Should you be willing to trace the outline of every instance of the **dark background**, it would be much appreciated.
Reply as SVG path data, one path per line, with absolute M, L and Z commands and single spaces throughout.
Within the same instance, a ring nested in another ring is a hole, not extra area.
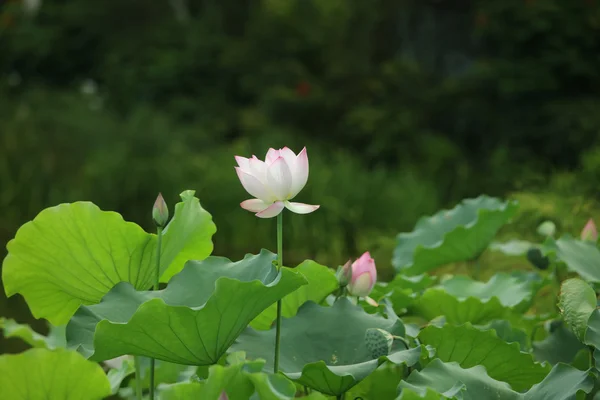
M 578 232 L 587 218 L 600 214 L 596 199 L 600 189 L 600 1 L 588 0 L 262 0 L 43 0 L 36 9 L 25 7 L 32 1 L 0 0 L 0 245 L 2 250 L 20 226 L 44 208 L 64 202 L 89 200 L 151 230 L 151 205 L 160 190 L 172 209 L 181 191 L 192 188 L 216 221 L 215 253 L 235 259 L 264 247 L 275 250 L 275 220 L 260 220 L 238 206 L 247 197 L 234 172 L 234 155 L 263 157 L 269 147 L 308 148 L 311 171 L 308 185 L 296 199 L 322 208 L 305 217 L 285 213 L 285 256 L 291 266 L 309 257 L 334 268 L 370 249 L 384 280 L 391 276 L 390 262 L 397 232 L 411 230 L 418 217 L 455 204 L 463 198 L 483 194 L 520 199 L 523 209 L 512 230 L 527 236 L 544 219 L 551 218 L 565 231 Z M 22 299 L 0 297 L 0 315 L 31 321 Z M 10 350 L 0 341 L 0 353 Z

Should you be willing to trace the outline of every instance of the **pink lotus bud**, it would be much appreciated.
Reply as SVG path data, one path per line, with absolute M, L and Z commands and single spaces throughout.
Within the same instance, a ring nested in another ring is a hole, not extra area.
M 152 211 L 152 217 L 154 222 L 157 227 L 164 228 L 166 225 L 169 217 L 169 213 L 167 205 L 163 198 L 160 192 L 154 204 Z
M 244 201 L 240 204 L 242 208 L 255 213 L 258 218 L 271 218 L 277 216 L 285 207 L 294 213 L 303 214 L 310 213 L 318 209 L 319 205 L 312 205 L 290 201 L 303 189 L 307 182 L 309 171 L 309 166 L 306 147 L 297 155 L 285 146 L 283 149 L 276 150 L 272 148 L 267 152 L 265 161 L 260 160 L 255 156 L 249 158 L 234 156 L 239 166 L 235 168 L 244 189 L 255 198 Z
M 219 400 L 229 400 L 229 398 L 226 392 L 223 390 L 220 395 L 218 399 Z
M 340 267 L 338 269 L 336 276 L 338 280 L 340 287 L 346 287 L 350 282 L 352 278 L 352 265 L 351 260 L 348 260 L 347 263 Z
M 588 241 L 596 242 L 598 238 L 598 234 L 596 226 L 593 220 L 594 219 L 589 219 L 582 231 L 581 234 L 581 240 Z
M 369 252 L 367 251 L 358 259 L 352 264 L 352 274 L 351 281 L 348 285 L 348 290 L 351 295 L 361 297 L 367 297 L 372 290 L 376 282 L 377 276 L 376 266 L 374 261 Z

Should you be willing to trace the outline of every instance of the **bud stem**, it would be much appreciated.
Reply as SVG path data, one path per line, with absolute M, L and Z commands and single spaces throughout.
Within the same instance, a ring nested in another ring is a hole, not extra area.
M 158 290 L 159 288 L 160 272 L 160 262 L 161 254 L 162 240 L 162 236 L 163 228 L 161 227 L 157 227 L 157 248 L 156 269 L 155 279 L 154 283 L 153 290 Z
M 161 249 L 162 243 L 162 234 L 163 228 L 159 226 L 157 228 L 157 244 L 156 271 L 154 284 L 153 286 L 153 290 L 159 290 L 160 270 Z M 155 359 L 151 357 L 150 362 L 150 392 L 149 396 L 150 400 L 154 400 L 155 380 Z
M 276 335 L 275 347 L 274 368 L 274 373 L 278 373 L 279 369 L 280 338 L 281 328 L 281 315 L 282 301 L 281 299 L 277 301 Z M 277 255 L 278 259 L 277 266 L 279 272 L 283 266 L 283 222 L 282 218 L 283 214 L 283 211 L 278 214 L 277 219 Z
M 141 400 L 143 399 L 142 388 L 142 379 L 141 374 L 140 357 L 138 356 L 134 356 L 135 375 L 136 381 L 136 396 L 137 400 Z

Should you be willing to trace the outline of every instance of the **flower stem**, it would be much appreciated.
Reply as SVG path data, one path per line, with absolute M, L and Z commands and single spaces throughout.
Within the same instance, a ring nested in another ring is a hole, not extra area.
M 143 396 L 142 395 L 142 379 L 141 374 L 140 357 L 138 356 L 134 356 L 134 362 L 136 377 L 136 399 L 138 400 L 142 400 Z
M 162 244 L 162 227 L 157 227 L 157 245 L 156 270 L 155 279 L 153 287 L 155 291 L 159 289 L 160 271 L 161 246 Z M 154 400 L 155 380 L 155 359 L 151 357 L 150 362 L 150 400 Z
M 274 373 L 278 373 L 279 369 L 280 342 L 281 326 L 281 315 L 282 301 L 281 299 L 277 301 L 276 335 L 275 346 L 274 369 Z M 280 271 L 283 266 L 283 210 L 277 217 L 277 255 L 278 259 L 277 264 L 278 271 Z

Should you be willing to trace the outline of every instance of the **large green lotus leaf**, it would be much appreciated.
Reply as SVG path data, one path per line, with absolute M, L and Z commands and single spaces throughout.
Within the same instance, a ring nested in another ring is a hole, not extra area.
M 432 346 L 435 350 L 436 357 L 445 362 L 457 362 L 463 368 L 468 368 L 480 365 L 485 367 L 489 376 L 494 379 L 509 383 L 514 390 L 521 391 L 528 389 L 533 385 L 543 380 L 550 370 L 550 366 L 534 362 L 531 354 L 520 351 L 519 345 L 515 343 L 509 344 L 499 338 L 493 330 L 482 331 L 467 323 L 461 326 L 455 326 L 447 324 L 440 328 L 431 325 L 422 330 L 418 336 L 422 344 Z
M 48 319 L 53 325 L 65 325 L 80 305 L 97 304 L 108 291 L 119 282 L 130 282 L 137 290 L 144 290 L 152 286 L 155 276 L 156 235 L 147 233 L 136 224 L 124 221 L 118 213 L 101 210 L 91 202 L 75 202 L 45 209 L 18 230 L 15 238 L 7 244 L 8 254 L 3 262 L 2 277 L 7 297 L 19 293 L 23 295 L 35 317 Z M 181 270 L 183 263 L 189 259 L 202 260 L 212 252 L 211 236 L 217 231 L 210 215 L 202 209 L 192 190 L 181 193 L 183 203 L 176 204 L 174 217 L 165 230 L 160 270 L 168 276 Z
M 597 301 L 595 291 L 584 281 L 578 278 L 572 278 L 566 280 L 562 283 L 559 298 L 559 308 L 563 317 L 567 324 L 579 339 L 583 342 L 588 325 L 588 321 L 592 313 L 596 309 Z
M 597 349 L 600 349 L 600 311 L 597 309 L 595 309 L 590 316 L 587 322 L 587 328 L 585 332 L 584 339 L 584 343 L 593 346 Z
M 346 393 L 345 398 L 350 399 L 360 398 L 367 399 L 393 399 L 397 393 L 397 387 L 407 367 L 385 363 L 367 377 Z
M 541 285 L 542 281 L 537 274 L 528 275 L 524 274 L 517 275 L 517 274 L 498 273 L 493 276 L 485 283 L 476 281 L 469 277 L 465 276 L 456 276 L 442 282 L 440 286 L 447 292 L 460 299 L 472 297 L 487 301 L 494 297 L 496 297 L 504 307 L 513 308 L 517 311 L 526 311 L 530 306 L 534 295 Z
M 254 395 L 263 400 L 292 400 L 296 393 L 295 385 L 283 375 L 268 374 L 263 372 L 264 360 L 256 360 L 248 361 L 228 366 L 216 365 L 209 367 L 209 374 L 206 380 L 198 382 L 190 382 L 170 385 L 166 385 L 160 388 L 160 399 L 165 400 L 173 399 L 182 400 L 194 400 L 198 399 L 217 400 L 224 391 L 230 400 L 248 400 Z
M 81 399 L 99 400 L 111 395 L 110 384 L 103 370 L 98 364 L 87 360 L 78 353 L 64 349 L 49 350 L 44 348 L 35 348 L 16 355 L 0 355 L 0 398 L 14 400 Z
M 281 338 L 280 369 L 285 375 L 301 384 L 330 395 L 339 395 L 351 388 L 375 370 L 385 360 L 398 364 L 414 365 L 419 360 L 421 348 L 406 350 L 401 341 L 395 341 L 390 355 L 374 359 L 365 344 L 365 333 L 368 328 L 379 328 L 400 336 L 404 336 L 404 327 L 394 314 L 387 319 L 375 314 L 368 314 L 359 306 L 353 304 L 346 298 L 340 298 L 330 307 L 320 306 L 312 302 L 305 303 L 294 318 L 282 319 Z M 267 359 L 266 370 L 272 371 L 273 347 L 276 330 L 258 331 L 248 328 L 232 346 L 232 350 L 245 350 L 249 358 Z
M 594 385 L 594 377 L 587 371 L 582 371 L 565 364 L 560 363 L 554 366 L 552 370 L 541 383 L 535 385 L 523 396 L 523 400 L 573 400 L 577 398 L 577 393 L 590 393 Z
M 307 259 L 293 270 L 301 273 L 307 279 L 308 284 L 291 293 L 282 299 L 282 316 L 288 318 L 293 317 L 301 305 L 308 301 L 312 301 L 316 303 L 320 303 L 330 294 L 338 288 L 338 282 L 334 272 L 329 268 Z M 251 327 L 258 330 L 267 330 L 271 328 L 273 323 L 276 319 L 276 304 L 273 304 L 250 323 Z
M 482 195 L 473 199 L 466 199 L 454 208 L 450 210 L 443 210 L 430 217 L 423 217 L 417 223 L 414 230 L 409 233 L 402 233 L 397 236 L 397 246 L 394 252 L 393 265 L 398 271 L 408 275 L 417 275 L 445 264 L 476 259 L 488 246 L 500 228 L 514 216 L 518 208 L 518 203 L 514 201 L 503 202 L 498 199 Z
M 600 309 L 595 309 L 591 315 L 588 321 L 588 325 L 585 333 L 584 342 L 588 345 L 596 347 L 593 352 L 594 365 L 597 370 L 600 370 Z
M 493 379 L 488 376 L 484 367 L 480 366 L 464 369 L 457 362 L 445 363 L 438 359 L 433 359 L 422 371 L 413 371 L 409 377 L 400 383 L 399 388 L 401 392 L 405 389 L 410 389 L 418 393 L 423 394 L 429 390 L 433 390 L 448 397 L 456 396 L 457 398 L 465 400 L 513 400 L 520 399 L 519 394 L 511 389 L 507 383 L 498 381 Z
M 302 275 L 285 267 L 279 273 L 273 263 L 275 255 L 263 249 L 259 255 L 247 255 L 242 261 L 232 262 L 222 257 L 210 257 L 202 261 L 189 261 L 183 271 L 172 278 L 167 288 L 159 291 L 137 292 L 130 283 L 119 283 L 105 296 L 100 304 L 80 307 L 67 326 L 67 339 L 70 346 L 76 347 L 85 355 L 97 361 L 106 360 L 125 354 L 139 355 L 185 365 L 206 365 L 216 363 L 252 319 L 269 306 L 307 282 Z
M 521 350 L 528 351 L 531 347 L 530 339 L 526 332 L 522 329 L 514 327 L 512 325 L 508 320 L 494 320 L 482 326 L 477 326 L 478 329 L 487 330 L 491 329 L 494 330 L 499 338 L 508 343 L 517 343 Z
M 596 283 L 600 282 L 600 251 L 593 242 L 578 240 L 569 235 L 563 235 L 560 239 L 556 240 L 548 237 L 542 249 L 544 255 L 549 255 L 557 261 L 566 265 L 568 269 L 578 274 L 587 281 Z
M 201 397 L 203 393 L 203 385 L 199 383 L 195 382 L 184 382 L 180 383 L 172 384 L 162 386 L 159 390 L 159 400 L 188 400 L 204 399 L 204 397 Z M 218 400 L 218 396 L 211 399 L 206 397 L 206 400 Z
M 181 271 L 188 260 L 202 260 L 209 256 L 213 250 L 212 236 L 216 233 L 216 227 L 210 214 L 202 208 L 198 198 L 194 197 L 195 191 L 187 190 L 180 194 L 183 201 L 175 205 L 174 216 L 165 229 L 163 233 L 161 255 L 161 282 L 167 282 L 175 275 Z
M 593 389 L 593 379 L 587 371 L 582 371 L 565 364 L 557 364 L 541 383 L 534 385 L 527 393 L 520 393 L 513 390 L 507 383 L 494 380 L 486 373 L 486 369 L 480 366 L 464 369 L 454 362 L 445 363 L 438 359 L 434 359 L 421 371 L 414 371 L 406 380 L 401 382 L 399 386 L 400 391 L 407 388 L 419 393 L 424 393 L 428 390 L 434 390 L 441 394 L 448 393 L 463 385 L 464 389 L 453 394 L 460 400 L 566 400 L 575 399 L 577 393 L 581 391 L 587 393 Z
M 509 314 L 510 309 L 502 305 L 497 297 L 492 297 L 487 300 L 483 300 L 473 297 L 469 297 L 465 299 L 459 299 L 447 292 L 441 288 L 432 288 L 425 291 L 422 296 L 416 298 L 410 306 L 410 311 L 428 320 L 432 320 L 437 317 L 441 316 L 445 316 L 447 322 L 454 324 L 462 324 L 468 322 L 475 324 L 482 324 L 497 319 L 503 319 Z
M 3 330 L 5 338 L 19 338 L 31 346 L 45 348 L 49 349 L 62 348 L 66 347 L 65 330 L 65 326 L 55 326 L 51 325 L 49 335 L 45 336 L 35 331 L 28 324 L 19 324 L 14 320 L 0 317 L 0 330 Z
M 586 349 L 586 346 L 580 342 L 572 331 L 565 325 L 563 321 L 558 321 L 549 333 L 547 337 L 540 341 L 532 343 L 534 359 L 541 362 L 546 361 L 551 364 L 564 363 L 571 363 L 575 358 L 578 352 Z

